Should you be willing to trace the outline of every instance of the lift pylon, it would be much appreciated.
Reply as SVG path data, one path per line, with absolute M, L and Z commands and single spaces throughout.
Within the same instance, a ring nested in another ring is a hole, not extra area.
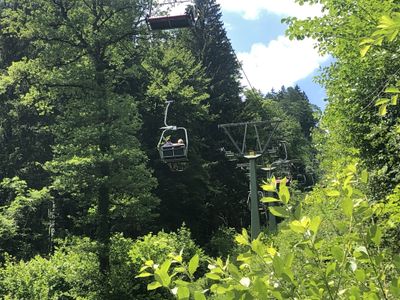
M 223 124 L 218 125 L 218 128 L 222 128 L 232 143 L 237 152 L 237 155 L 249 160 L 250 175 L 251 219 L 251 239 L 253 240 L 257 238 L 260 232 L 259 204 L 258 199 L 258 194 L 256 170 L 256 160 L 266 152 L 273 136 L 281 121 L 281 120 L 277 118 L 270 121 L 262 121 L 246 122 Z M 236 128 L 243 128 L 244 132 L 241 144 L 233 137 L 233 133 L 230 131 Z M 249 149 L 248 144 L 248 140 L 250 137 L 250 131 L 253 131 L 253 140 L 255 140 L 255 144 L 253 149 Z M 262 141 L 260 134 L 260 129 L 267 130 L 266 141 Z

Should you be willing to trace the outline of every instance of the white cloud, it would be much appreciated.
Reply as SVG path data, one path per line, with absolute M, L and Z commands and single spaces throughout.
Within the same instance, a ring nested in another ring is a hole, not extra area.
M 328 56 L 321 57 L 314 47 L 315 42 L 311 39 L 307 39 L 300 41 L 295 40 L 291 41 L 286 37 L 280 36 L 275 40 L 270 41 L 268 45 L 260 43 L 253 44 L 249 53 L 238 53 L 238 58 L 242 63 L 243 68 L 253 87 L 260 90 L 265 93 L 269 91 L 273 88 L 279 90 L 282 85 L 290 86 L 312 74 L 318 67 L 330 57 Z M 247 80 L 243 77 L 242 84 L 248 86 Z
M 234 12 L 242 14 L 245 19 L 253 20 L 257 19 L 262 11 L 265 11 L 282 16 L 294 16 L 300 18 L 304 18 L 317 16 L 321 16 L 322 14 L 321 10 L 322 6 L 320 5 L 311 5 L 305 4 L 301 6 L 294 1 L 296 0 L 217 0 L 221 6 L 224 11 Z

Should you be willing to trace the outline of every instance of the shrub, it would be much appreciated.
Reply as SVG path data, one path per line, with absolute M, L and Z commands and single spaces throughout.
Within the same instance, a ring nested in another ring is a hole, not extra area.
M 11 257 L 7 258 L 5 265 L 0 271 L 0 298 L 17 300 L 27 299 L 31 300 L 64 299 L 99 299 L 99 289 L 100 276 L 98 272 L 98 268 L 97 257 L 95 251 L 95 244 L 86 239 L 79 240 L 75 239 L 74 244 L 69 246 L 65 244 L 56 249 L 53 255 L 48 259 L 38 256 L 26 262 L 24 261 L 15 262 Z
M 157 261 L 163 261 L 171 255 L 176 255 L 183 250 L 183 259 L 187 260 L 194 255 L 198 255 L 200 259 L 200 266 L 199 274 L 204 274 L 206 270 L 206 257 L 203 251 L 191 238 L 191 234 L 188 228 L 183 225 L 175 234 L 175 232 L 167 233 L 162 231 L 156 234 L 149 234 L 135 241 L 129 253 L 132 264 L 132 270 L 137 274 L 140 270 L 144 262 L 152 260 Z M 147 291 L 147 286 L 150 281 L 146 278 L 137 278 L 131 282 L 136 290 L 136 295 L 134 299 L 139 299 L 148 300 L 153 299 L 157 300 L 173 298 L 173 295 L 168 291 L 156 290 L 158 291 Z
M 225 257 L 231 256 L 237 253 L 238 249 L 234 241 L 234 238 L 237 233 L 235 229 L 224 226 L 221 226 L 213 235 L 209 243 L 208 248 L 209 254 L 214 257 L 222 257 L 227 258 Z
M 193 276 L 198 267 L 198 258 L 196 254 L 186 264 L 181 256 L 172 256 L 159 265 L 150 260 L 145 263 L 139 276 L 153 279 L 148 285 L 148 290 L 157 290 L 161 288 L 168 290 L 180 300 L 188 299 L 192 296 L 195 300 L 214 299 L 234 300 L 239 299 L 394 299 L 400 299 L 400 256 L 382 243 L 385 228 L 376 221 L 377 217 L 366 197 L 356 186 L 367 183 L 367 174 L 363 171 L 358 179 L 356 167 L 352 165 L 347 168 L 325 188 L 318 188 L 307 197 L 304 203 L 298 205 L 291 200 L 288 189 L 282 184 L 278 191 L 273 183 L 262 186 L 265 190 L 277 192 L 279 199 L 263 198 L 267 202 L 279 202 L 281 206 L 272 206 L 270 212 L 287 220 L 281 224 L 279 233 L 274 237 L 265 238 L 262 234 L 251 242 L 246 230 L 235 238 L 236 242 L 247 249 L 236 257 L 235 264 L 229 258 L 224 261 L 219 258 L 210 262 L 209 271 L 201 281 Z M 281 244 L 281 249 L 276 246 L 282 239 L 287 239 L 286 244 Z M 325 209 L 325 215 L 320 212 Z

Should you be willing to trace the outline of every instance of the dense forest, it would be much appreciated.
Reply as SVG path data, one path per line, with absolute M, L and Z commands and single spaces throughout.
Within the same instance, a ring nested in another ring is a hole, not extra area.
M 299 86 L 286 87 L 266 93 L 240 86 L 241 64 L 236 57 L 222 21 L 221 9 L 216 0 L 196 0 L 196 6 L 186 8 L 196 19 L 193 27 L 167 30 L 151 30 L 149 23 L 151 0 L 0 0 L 0 299 L 319 299 L 400 299 L 400 157 L 398 147 L 400 136 L 400 112 L 397 106 L 400 84 L 399 36 L 400 28 L 400 1 L 393 0 L 296 0 L 301 4 L 322 4 L 323 16 L 301 20 L 290 17 L 281 20 L 289 25 L 287 35 L 293 39 L 314 38 L 319 52 L 333 56 L 333 63 L 322 70 L 317 80 L 327 90 L 327 106 L 324 112 L 311 103 Z M 246 154 L 257 152 L 259 140 L 267 146 L 257 161 L 258 210 L 262 231 L 258 237 L 250 236 L 249 161 L 235 150 L 234 143 Z M 183 144 L 188 154 L 180 165 L 165 159 L 160 142 L 176 142 L 176 132 L 162 139 L 160 127 L 168 124 L 188 131 Z M 227 136 L 220 124 L 256 124 L 253 131 L 242 126 L 232 127 L 232 136 Z

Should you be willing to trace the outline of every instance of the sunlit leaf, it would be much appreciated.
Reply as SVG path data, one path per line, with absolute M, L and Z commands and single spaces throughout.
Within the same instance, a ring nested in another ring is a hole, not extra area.
M 184 286 L 179 286 L 177 292 L 177 298 L 180 300 L 188 300 L 190 296 L 190 292 L 188 288 Z
M 353 202 L 351 198 L 347 197 L 343 199 L 341 205 L 344 213 L 346 217 L 351 217 L 353 212 Z
M 369 44 L 365 45 L 364 47 L 362 47 L 360 51 L 361 57 L 365 57 L 367 53 L 371 47 L 371 44 Z
M 281 201 L 282 200 L 271 197 L 264 197 L 260 199 L 261 202 L 266 203 L 281 202 Z
M 152 276 L 154 275 L 152 273 L 144 272 L 142 273 L 141 273 L 134 277 L 137 278 L 142 278 Z
M 336 197 L 340 196 L 340 192 L 337 190 L 327 190 L 326 193 L 327 196 L 332 197 Z
M 397 94 L 400 93 L 400 89 L 394 86 L 391 86 L 385 89 L 386 94 L 387 93 L 393 93 Z
M 275 216 L 282 217 L 284 218 L 289 216 L 289 214 L 284 207 L 273 206 L 268 208 L 271 213 Z
M 188 269 L 189 273 L 192 275 L 194 274 L 197 269 L 199 265 L 199 255 L 197 254 L 195 254 L 191 259 L 189 262 Z
M 194 299 L 197 300 L 206 300 L 206 298 L 203 293 L 199 291 L 195 291 L 194 294 Z
M 221 280 L 221 278 L 218 274 L 212 273 L 208 273 L 207 272 L 206 277 L 213 280 Z
M 385 116 L 387 113 L 387 104 L 382 104 L 384 105 L 379 106 L 379 115 L 381 116 Z
M 154 290 L 160 287 L 162 287 L 162 285 L 158 282 L 154 281 L 156 282 L 153 282 L 147 285 L 147 290 Z

